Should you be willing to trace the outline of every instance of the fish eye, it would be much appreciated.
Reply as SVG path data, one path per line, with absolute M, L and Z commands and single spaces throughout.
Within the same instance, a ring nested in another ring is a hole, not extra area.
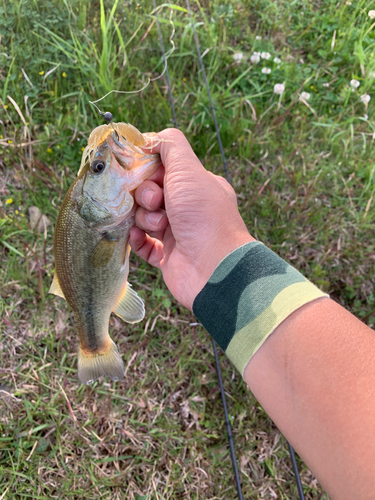
M 104 170 L 105 166 L 104 162 L 100 160 L 92 163 L 91 167 L 91 171 L 96 174 L 99 173 L 100 173 Z

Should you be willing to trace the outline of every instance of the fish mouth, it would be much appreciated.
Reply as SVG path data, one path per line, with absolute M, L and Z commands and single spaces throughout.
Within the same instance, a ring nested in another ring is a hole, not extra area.
M 111 152 L 112 156 L 123 169 L 127 170 L 131 170 L 140 166 L 145 166 L 154 161 L 160 158 L 158 154 L 149 154 L 145 153 L 138 147 L 130 143 L 123 144 L 117 137 L 115 133 L 112 133 L 110 137 L 108 137 L 106 141 L 107 145 Z
M 120 161 L 118 160 L 117 156 L 112 154 L 113 157 L 114 155 L 116 162 L 117 163 L 113 166 L 109 166 L 110 175 L 112 180 L 117 181 L 121 180 L 122 181 L 124 180 L 124 176 L 122 172 L 118 170 L 118 166 L 125 170 L 129 170 L 125 168 L 124 168 Z

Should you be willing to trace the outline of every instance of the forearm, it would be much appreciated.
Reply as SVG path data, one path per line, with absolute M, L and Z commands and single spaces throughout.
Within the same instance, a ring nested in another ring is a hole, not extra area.
M 375 333 L 323 293 L 291 266 L 259 242 L 252 242 L 236 249 L 221 262 L 194 301 L 193 310 L 198 318 L 232 361 L 267 412 L 320 480 L 333 499 L 374 498 L 375 478 L 375 442 L 372 438 L 372 430 L 375 426 Z
M 375 483 L 375 440 L 373 436 L 375 425 L 375 338 L 373 331 L 332 300 L 318 299 L 297 310 L 284 321 L 266 341 L 249 362 L 244 374 L 245 380 L 266 411 L 314 473 L 333 499 L 374 499 Z
M 373 332 L 326 296 L 297 271 L 258 242 L 253 242 L 238 211 L 235 193 L 227 182 L 205 170 L 180 132 L 169 129 L 159 134 L 160 142 L 153 152 L 160 153 L 165 170 L 137 189 L 134 197 L 139 205 L 136 216 L 137 227 L 131 232 L 130 245 L 141 257 L 160 268 L 169 290 L 180 303 L 193 311 L 236 366 L 268 413 L 312 469 L 333 498 L 356 500 L 375 497 L 375 441 L 372 436 L 375 420 L 375 344 Z M 149 213 L 161 208 L 163 199 L 167 217 L 156 216 L 157 224 L 148 219 Z M 149 188 L 153 194 L 148 203 L 145 194 Z

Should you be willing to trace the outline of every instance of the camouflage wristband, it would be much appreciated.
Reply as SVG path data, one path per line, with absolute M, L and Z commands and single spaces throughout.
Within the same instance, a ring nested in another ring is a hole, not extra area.
M 242 375 L 248 362 L 272 332 L 294 311 L 306 303 L 321 297 L 328 297 L 289 264 L 260 242 L 254 241 L 241 246 L 226 257 L 217 267 L 204 287 L 194 300 L 193 311 L 199 320 L 224 351 Z

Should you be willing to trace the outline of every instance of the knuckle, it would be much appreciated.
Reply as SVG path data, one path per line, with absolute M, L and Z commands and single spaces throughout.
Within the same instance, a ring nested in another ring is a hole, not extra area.
M 170 128 L 163 130 L 161 134 L 162 135 L 164 139 L 175 141 L 178 141 L 182 139 L 186 139 L 185 135 L 178 129 L 174 128 Z
M 138 207 L 136 211 L 135 218 L 135 222 L 138 227 L 142 229 L 145 229 L 146 225 L 146 211 L 144 208 L 140 207 Z

